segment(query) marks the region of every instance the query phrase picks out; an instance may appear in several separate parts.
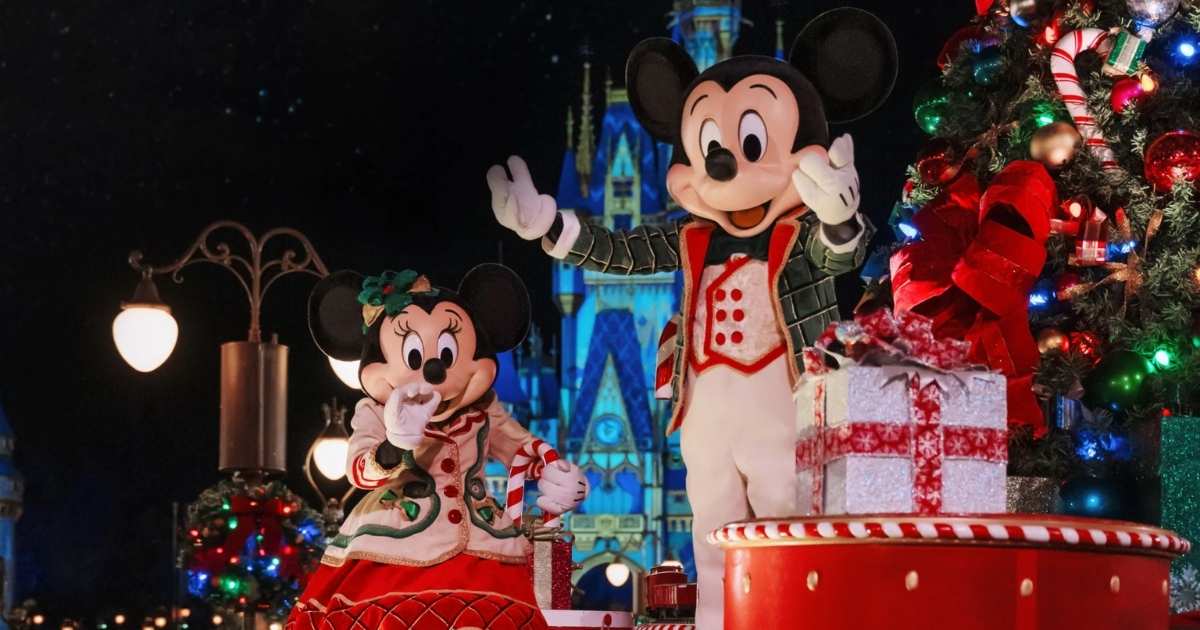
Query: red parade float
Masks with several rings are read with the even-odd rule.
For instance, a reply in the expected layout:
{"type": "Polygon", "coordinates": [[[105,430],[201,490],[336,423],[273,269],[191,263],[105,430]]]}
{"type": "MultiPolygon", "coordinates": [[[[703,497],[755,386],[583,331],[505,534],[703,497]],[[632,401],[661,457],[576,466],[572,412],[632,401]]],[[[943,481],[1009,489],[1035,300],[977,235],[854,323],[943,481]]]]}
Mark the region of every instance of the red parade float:
{"type": "Polygon", "coordinates": [[[1171,559],[1188,552],[1191,544],[1169,531],[1131,523],[1061,516],[1015,515],[950,516],[878,515],[813,517],[728,524],[712,534],[709,541],[725,548],[726,630],[755,630],[804,627],[832,630],[886,627],[895,630],[924,630],[931,627],[982,630],[1162,630],[1168,629],[1168,572],[1171,559]]]}

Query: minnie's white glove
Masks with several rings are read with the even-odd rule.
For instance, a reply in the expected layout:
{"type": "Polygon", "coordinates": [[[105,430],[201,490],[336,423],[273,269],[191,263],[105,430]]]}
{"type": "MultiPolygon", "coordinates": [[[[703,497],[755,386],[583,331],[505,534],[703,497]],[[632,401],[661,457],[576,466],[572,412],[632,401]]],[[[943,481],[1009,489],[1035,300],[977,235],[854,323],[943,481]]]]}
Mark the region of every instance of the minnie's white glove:
{"type": "Polygon", "coordinates": [[[538,486],[540,495],[535,503],[544,511],[555,514],[562,514],[575,508],[584,501],[589,491],[588,481],[578,466],[565,460],[559,460],[544,467],[538,486]]]}
{"type": "Polygon", "coordinates": [[[513,231],[526,240],[540,239],[551,230],[557,211],[557,205],[555,199],[549,195],[539,194],[533,184],[526,164],[520,157],[512,156],[507,159],[508,169],[512,176],[511,181],[501,165],[493,165],[487,172],[487,182],[492,194],[492,208],[499,223],[513,231]]]}
{"type": "Polygon", "coordinates": [[[793,183],[802,201],[817,217],[824,224],[839,225],[856,216],[860,201],[858,176],[854,163],[854,150],[852,138],[847,134],[839,137],[832,142],[828,151],[817,145],[806,147],[800,151],[796,170],[792,175],[793,183]]]}
{"type": "Polygon", "coordinates": [[[383,415],[387,439],[392,445],[405,450],[411,450],[420,445],[424,438],[424,431],[441,400],[441,395],[433,389],[430,384],[421,382],[394,389],[386,402],[383,415]]]}

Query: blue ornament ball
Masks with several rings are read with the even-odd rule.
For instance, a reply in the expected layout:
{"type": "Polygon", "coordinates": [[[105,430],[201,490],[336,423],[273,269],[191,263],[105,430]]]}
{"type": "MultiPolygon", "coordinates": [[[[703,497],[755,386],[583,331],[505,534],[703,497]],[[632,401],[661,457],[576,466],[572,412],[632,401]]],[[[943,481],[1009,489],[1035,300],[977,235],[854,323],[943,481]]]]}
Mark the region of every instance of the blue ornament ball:
{"type": "Polygon", "coordinates": [[[975,83],[986,86],[994,83],[1003,73],[1004,63],[1000,46],[991,46],[982,49],[974,58],[972,62],[972,75],[975,83]]]}

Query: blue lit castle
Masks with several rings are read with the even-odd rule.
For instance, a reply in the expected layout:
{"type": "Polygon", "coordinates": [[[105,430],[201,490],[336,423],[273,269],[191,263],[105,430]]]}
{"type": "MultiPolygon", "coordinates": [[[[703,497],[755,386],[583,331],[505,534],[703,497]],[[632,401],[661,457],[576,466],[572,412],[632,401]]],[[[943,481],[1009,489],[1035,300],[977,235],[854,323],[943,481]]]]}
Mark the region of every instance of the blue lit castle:
{"type": "MultiPolygon", "coordinates": [[[[679,307],[681,280],[678,274],[624,277],[591,272],[553,261],[553,298],[561,313],[561,335],[556,346],[546,350],[537,331],[520,355],[502,357],[497,392],[523,422],[579,465],[588,476],[594,490],[578,511],[567,516],[567,527],[575,537],[575,562],[581,567],[574,577],[583,608],[625,608],[637,600],[634,590],[644,572],[665,560],[677,560],[692,576],[691,509],[686,497],[678,434],[665,437],[670,402],[653,397],[659,334],[679,307]],[[606,576],[606,567],[617,561],[631,568],[632,577],[615,589],[606,576]]],[[[594,124],[591,63],[584,62],[579,115],[567,110],[566,145],[556,197],[559,206],[613,229],[664,222],[683,216],[665,190],[665,174],[670,162],[671,146],[657,142],[637,123],[624,89],[604,81],[604,106],[597,133],[594,124]]],[[[729,56],[742,23],[740,2],[695,0],[675,3],[669,32],[688,50],[701,70],[729,56]]],[[[493,493],[503,497],[504,471],[499,468],[489,471],[493,493]]],[[[777,23],[777,56],[782,56],[781,25],[777,23]]]]}
{"type": "Polygon", "coordinates": [[[3,573],[0,577],[1,592],[3,597],[2,608],[5,618],[13,607],[15,578],[15,528],[22,511],[24,484],[23,478],[14,466],[13,459],[15,436],[4,410],[0,406],[0,569],[3,573]]]}

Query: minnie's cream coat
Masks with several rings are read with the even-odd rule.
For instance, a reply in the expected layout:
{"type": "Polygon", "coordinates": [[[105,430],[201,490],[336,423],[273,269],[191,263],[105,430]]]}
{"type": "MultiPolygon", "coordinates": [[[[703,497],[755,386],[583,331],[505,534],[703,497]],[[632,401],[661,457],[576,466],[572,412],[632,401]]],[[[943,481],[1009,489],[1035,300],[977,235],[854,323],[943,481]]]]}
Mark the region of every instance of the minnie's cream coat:
{"type": "Polygon", "coordinates": [[[403,452],[403,462],[391,469],[383,469],[375,460],[375,451],[386,439],[382,406],[370,399],[359,401],[353,418],[348,461],[348,475],[354,486],[370,490],[344,522],[322,559],[323,564],[338,566],[352,558],[399,565],[426,566],[440,563],[460,553],[512,563],[524,563],[529,544],[487,491],[483,470],[488,456],[509,465],[518,449],[535,438],[509,415],[491,394],[479,403],[458,413],[451,420],[426,427],[424,441],[415,449],[403,452]]]}

